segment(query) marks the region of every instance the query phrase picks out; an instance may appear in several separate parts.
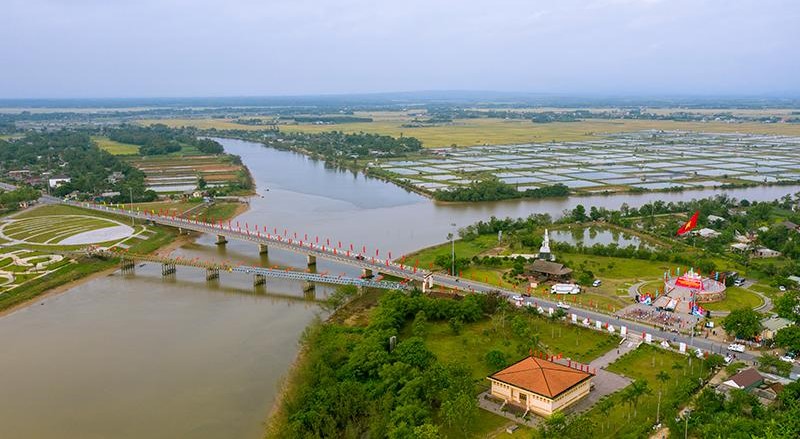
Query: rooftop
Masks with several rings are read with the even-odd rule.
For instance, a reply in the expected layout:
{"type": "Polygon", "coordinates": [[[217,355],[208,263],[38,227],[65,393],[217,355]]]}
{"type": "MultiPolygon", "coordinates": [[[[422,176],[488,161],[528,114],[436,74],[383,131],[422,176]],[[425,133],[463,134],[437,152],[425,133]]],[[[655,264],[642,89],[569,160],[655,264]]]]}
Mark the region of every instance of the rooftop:
{"type": "Polygon", "coordinates": [[[570,274],[572,270],[563,266],[563,264],[537,259],[531,265],[527,266],[530,271],[554,275],[562,276],[570,274]]]}
{"type": "Polygon", "coordinates": [[[786,327],[790,326],[794,323],[790,320],[776,316],[772,316],[762,320],[761,323],[764,328],[773,331],[777,331],[786,327]]]}
{"type": "Polygon", "coordinates": [[[730,377],[728,381],[732,381],[740,388],[744,388],[749,387],[763,380],[763,377],[759,374],[757,370],[751,367],[743,370],[740,372],[730,377]]]}
{"type": "Polygon", "coordinates": [[[527,390],[552,399],[585,380],[591,378],[593,374],[540,358],[526,357],[516,363],[490,376],[490,378],[519,388],[527,390]]]}

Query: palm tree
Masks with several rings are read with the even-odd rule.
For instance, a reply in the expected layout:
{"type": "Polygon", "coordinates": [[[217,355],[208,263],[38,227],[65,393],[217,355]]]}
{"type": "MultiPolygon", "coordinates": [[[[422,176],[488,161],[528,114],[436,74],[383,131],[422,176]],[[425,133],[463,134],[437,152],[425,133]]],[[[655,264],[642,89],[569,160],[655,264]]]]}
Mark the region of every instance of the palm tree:
{"type": "Polygon", "coordinates": [[[652,392],[646,380],[636,380],[629,388],[629,395],[631,402],[633,406],[634,416],[635,418],[637,415],[638,401],[640,397],[646,394],[651,394],[652,392]]]}
{"type": "MultiPolygon", "coordinates": [[[[614,401],[610,398],[605,398],[598,403],[598,409],[603,416],[604,421],[609,419],[608,415],[614,406],[614,401]]],[[[606,427],[606,422],[601,421],[601,428],[604,433],[605,425],[606,427]]]]}
{"type": "Polygon", "coordinates": [[[658,379],[661,383],[659,390],[660,392],[663,388],[663,385],[671,378],[669,374],[662,370],[656,375],[656,379],[658,379]]]}

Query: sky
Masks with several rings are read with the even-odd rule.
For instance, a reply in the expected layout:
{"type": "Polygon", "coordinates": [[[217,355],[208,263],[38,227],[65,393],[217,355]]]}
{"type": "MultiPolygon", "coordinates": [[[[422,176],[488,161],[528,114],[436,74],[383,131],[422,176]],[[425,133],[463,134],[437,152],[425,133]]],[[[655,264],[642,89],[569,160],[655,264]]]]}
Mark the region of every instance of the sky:
{"type": "Polygon", "coordinates": [[[0,9],[0,98],[45,98],[263,96],[336,94],[436,90],[472,90],[582,95],[800,95],[800,0],[407,0],[397,1],[375,0],[3,0],[0,9]]]}

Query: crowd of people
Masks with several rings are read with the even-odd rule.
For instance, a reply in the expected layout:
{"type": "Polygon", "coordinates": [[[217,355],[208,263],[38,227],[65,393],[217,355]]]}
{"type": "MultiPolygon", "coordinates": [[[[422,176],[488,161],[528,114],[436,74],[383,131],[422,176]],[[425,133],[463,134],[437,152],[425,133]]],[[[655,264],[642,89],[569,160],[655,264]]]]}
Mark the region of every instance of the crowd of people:
{"type": "Polygon", "coordinates": [[[676,332],[685,327],[694,323],[689,317],[680,315],[673,312],[665,311],[661,311],[651,308],[640,308],[630,308],[623,311],[621,316],[627,319],[648,322],[658,326],[668,331],[676,332]]]}

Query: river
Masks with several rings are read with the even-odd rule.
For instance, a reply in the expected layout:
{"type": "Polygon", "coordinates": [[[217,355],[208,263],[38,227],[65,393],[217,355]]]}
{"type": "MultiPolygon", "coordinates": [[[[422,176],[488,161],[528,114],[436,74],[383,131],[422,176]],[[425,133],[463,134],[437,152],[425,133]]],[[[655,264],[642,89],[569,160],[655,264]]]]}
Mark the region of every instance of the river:
{"type": "MultiPolygon", "coordinates": [[[[265,290],[254,292],[250,279],[224,273],[218,284],[207,285],[201,272],[180,268],[175,279],[162,279],[157,266],[136,267],[136,275],[115,275],[94,280],[0,318],[0,339],[4,340],[0,357],[0,422],[2,437],[21,438],[260,437],[263,421],[276,396],[279,382],[296,356],[298,336],[320,310],[314,302],[304,300],[299,283],[269,281],[265,290]]],[[[551,200],[526,200],[473,204],[439,204],[388,183],[353,172],[328,168],[321,162],[296,153],[271,149],[250,142],[222,139],[226,151],[240,155],[256,180],[259,196],[251,198],[251,209],[238,218],[239,223],[279,230],[337,245],[367,246],[370,252],[398,255],[441,242],[452,229],[492,216],[521,216],[547,212],[555,217],[579,204],[617,208],[624,202],[635,207],[653,200],[676,201],[724,192],[733,197],[767,201],[800,190],[797,186],[583,197],[551,200]]],[[[212,237],[204,236],[177,251],[182,254],[268,265],[305,265],[302,256],[275,250],[260,258],[252,244],[233,242],[224,247],[214,247],[212,237]]],[[[320,261],[318,271],[354,273],[352,269],[320,261]]],[[[324,297],[330,289],[317,286],[316,298],[324,297]]]]}

